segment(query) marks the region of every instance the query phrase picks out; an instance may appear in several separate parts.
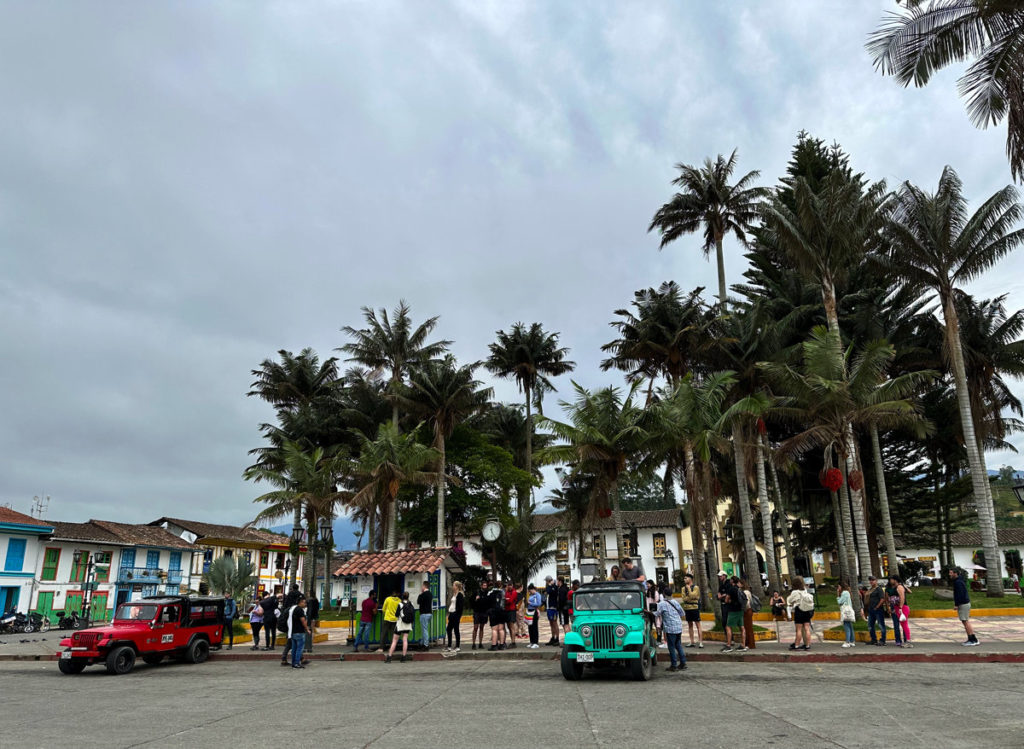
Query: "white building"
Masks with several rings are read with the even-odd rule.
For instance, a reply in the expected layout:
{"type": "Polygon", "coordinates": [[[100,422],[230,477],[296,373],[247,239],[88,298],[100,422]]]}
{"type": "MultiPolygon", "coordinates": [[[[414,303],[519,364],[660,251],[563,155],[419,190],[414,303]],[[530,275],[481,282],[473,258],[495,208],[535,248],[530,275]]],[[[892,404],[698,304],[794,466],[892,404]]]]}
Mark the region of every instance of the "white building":
{"type": "MultiPolygon", "coordinates": [[[[974,578],[984,580],[985,572],[979,569],[971,569],[974,564],[975,554],[984,553],[980,530],[966,530],[952,533],[950,537],[953,556],[953,564],[973,573],[974,578]]],[[[1015,565],[1014,556],[1018,559],[1024,558],[1024,528],[1012,528],[1008,529],[997,529],[997,541],[1004,559],[1000,560],[1000,572],[1003,577],[1010,577],[1011,571],[1021,575],[1021,569],[1015,565]]],[[[925,574],[936,579],[940,575],[939,552],[937,548],[898,548],[897,555],[900,562],[917,561],[926,565],[925,574]]],[[[984,566],[988,567],[988,559],[984,566]]]]}
{"type": "Polygon", "coordinates": [[[53,531],[53,525],[5,507],[0,507],[0,562],[4,565],[0,569],[0,613],[15,609],[24,613],[28,610],[32,601],[32,592],[37,566],[40,560],[43,538],[53,531]]]}

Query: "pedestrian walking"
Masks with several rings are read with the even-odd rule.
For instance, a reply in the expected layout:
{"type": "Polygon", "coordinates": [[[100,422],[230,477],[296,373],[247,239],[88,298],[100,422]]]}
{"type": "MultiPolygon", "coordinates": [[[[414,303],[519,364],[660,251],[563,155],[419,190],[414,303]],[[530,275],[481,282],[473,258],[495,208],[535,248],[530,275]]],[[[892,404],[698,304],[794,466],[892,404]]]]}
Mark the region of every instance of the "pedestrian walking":
{"type": "Polygon", "coordinates": [[[306,597],[307,636],[305,638],[305,652],[311,652],[313,648],[313,642],[319,620],[320,610],[320,603],[314,592],[310,592],[306,597]]]}
{"type": "Polygon", "coordinates": [[[420,624],[421,646],[423,650],[429,650],[430,642],[430,625],[432,620],[433,608],[433,597],[430,591],[430,583],[425,581],[422,585],[421,591],[417,599],[417,604],[420,616],[420,624]]]}
{"type": "Polygon", "coordinates": [[[250,627],[252,635],[252,645],[250,649],[255,651],[259,649],[260,632],[263,625],[263,615],[264,611],[262,607],[261,602],[257,601],[250,612],[249,619],[250,627]]]}
{"type": "Polygon", "coordinates": [[[464,607],[463,583],[455,580],[447,609],[447,621],[446,626],[447,644],[446,651],[460,653],[461,641],[460,625],[464,607]],[[453,650],[453,634],[454,635],[454,652],[453,650]]]}
{"type": "MultiPolygon", "coordinates": [[[[403,598],[399,596],[398,592],[392,591],[385,600],[382,607],[382,621],[380,645],[380,650],[387,650],[390,646],[397,627],[399,609],[402,605],[403,598]]],[[[404,598],[408,598],[407,592],[403,592],[404,598]]]]}
{"type": "Polygon", "coordinates": [[[527,625],[529,637],[529,648],[534,649],[539,649],[539,613],[543,604],[542,598],[535,585],[531,583],[527,589],[526,611],[525,618],[527,625]]]}
{"type": "Polygon", "coordinates": [[[394,632],[389,650],[384,662],[390,664],[400,639],[402,643],[402,653],[400,662],[405,662],[408,658],[408,648],[409,634],[412,630],[416,611],[409,599],[409,591],[402,591],[394,632]]]}
{"type": "Polygon", "coordinates": [[[682,606],[689,633],[689,647],[703,648],[701,620],[700,615],[701,593],[699,586],[694,585],[694,576],[687,572],[684,576],[684,583],[682,591],[682,606]],[[693,634],[696,630],[696,642],[693,634]]]}
{"type": "Polygon", "coordinates": [[[789,650],[809,650],[811,639],[811,622],[814,612],[814,598],[805,588],[803,577],[795,576],[792,581],[792,590],[787,599],[787,603],[793,612],[793,619],[795,626],[795,639],[789,650]]]}
{"type": "MultiPolygon", "coordinates": [[[[272,649],[277,632],[277,614],[279,606],[278,600],[276,596],[272,594],[268,594],[265,598],[260,601],[260,607],[263,611],[262,620],[265,642],[264,651],[269,651],[272,649]]],[[[254,645],[259,645],[255,641],[254,645]]]]}
{"type": "Polygon", "coordinates": [[[854,631],[855,613],[848,584],[841,582],[837,586],[837,603],[840,615],[840,619],[843,625],[845,633],[845,641],[842,646],[844,648],[850,648],[855,647],[855,638],[854,631]]]}
{"type": "Polygon", "coordinates": [[[225,594],[224,617],[226,622],[225,630],[228,640],[227,650],[231,650],[233,646],[233,630],[234,620],[238,615],[238,608],[231,592],[229,591],[225,594]]]}
{"type": "Polygon", "coordinates": [[[300,594],[295,604],[288,611],[288,639],[292,646],[291,655],[291,667],[300,669],[304,668],[303,651],[305,639],[308,629],[305,607],[306,603],[305,597],[300,594]]]}
{"type": "Polygon", "coordinates": [[[961,644],[969,647],[980,645],[974,633],[973,627],[970,621],[970,612],[971,606],[969,592],[966,584],[958,569],[954,568],[948,572],[949,578],[953,581],[954,595],[954,605],[958,617],[964,628],[968,639],[961,644]]]}
{"type": "Polygon", "coordinates": [[[886,645],[887,628],[886,621],[888,617],[888,601],[883,588],[878,585],[877,579],[873,574],[868,577],[869,587],[863,594],[864,612],[868,622],[871,645],[882,646],[886,645]],[[880,641],[876,631],[876,624],[880,629],[880,641]]]}
{"type": "Polygon", "coordinates": [[[671,664],[669,670],[673,672],[687,669],[686,657],[681,642],[683,628],[682,624],[685,613],[679,602],[675,601],[672,595],[671,587],[666,585],[666,593],[659,600],[657,614],[661,621],[664,635],[668,649],[671,664]]]}
{"type": "Polygon", "coordinates": [[[369,596],[361,603],[359,626],[354,644],[354,652],[359,652],[359,648],[360,644],[364,645],[365,652],[369,652],[373,625],[377,609],[376,591],[370,591],[369,596]]]}
{"type": "Polygon", "coordinates": [[[743,619],[744,623],[743,632],[743,641],[745,650],[756,649],[756,643],[753,626],[753,617],[752,594],[745,580],[734,577],[734,584],[739,588],[741,595],[741,603],[743,606],[743,619]]]}
{"type": "Polygon", "coordinates": [[[888,598],[893,628],[897,647],[909,648],[913,647],[910,641],[909,610],[907,603],[907,589],[896,574],[889,576],[886,588],[886,594],[888,598]]]}
{"type": "Polygon", "coordinates": [[[472,602],[473,620],[472,643],[472,649],[476,650],[478,646],[482,649],[485,630],[488,623],[490,603],[490,595],[488,580],[483,580],[473,598],[472,602]]]}

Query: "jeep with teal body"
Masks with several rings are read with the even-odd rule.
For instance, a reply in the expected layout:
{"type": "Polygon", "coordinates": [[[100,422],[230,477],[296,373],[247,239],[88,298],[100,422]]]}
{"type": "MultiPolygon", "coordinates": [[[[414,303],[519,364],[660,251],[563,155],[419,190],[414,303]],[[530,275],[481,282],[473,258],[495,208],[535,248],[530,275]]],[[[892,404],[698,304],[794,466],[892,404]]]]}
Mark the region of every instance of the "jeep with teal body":
{"type": "Polygon", "coordinates": [[[656,642],[652,635],[653,615],[647,610],[646,591],[641,583],[629,581],[606,581],[585,584],[575,591],[572,601],[573,617],[572,630],[565,634],[561,658],[562,675],[569,680],[577,680],[581,678],[586,667],[627,667],[635,680],[646,680],[650,678],[657,657],[656,642]]]}

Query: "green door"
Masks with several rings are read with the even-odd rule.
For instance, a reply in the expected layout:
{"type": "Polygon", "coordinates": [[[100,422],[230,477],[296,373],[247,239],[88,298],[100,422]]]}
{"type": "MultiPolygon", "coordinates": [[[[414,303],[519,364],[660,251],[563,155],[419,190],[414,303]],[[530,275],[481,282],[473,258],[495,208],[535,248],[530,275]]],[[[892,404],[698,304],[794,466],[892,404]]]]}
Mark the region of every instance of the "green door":
{"type": "Polygon", "coordinates": [[[51,624],[56,623],[53,613],[53,598],[54,594],[51,590],[47,592],[40,592],[38,596],[37,603],[36,612],[50,620],[51,624]]]}
{"type": "Polygon", "coordinates": [[[65,598],[65,614],[70,615],[72,611],[82,614],[83,595],[82,591],[69,591],[65,598]]]}
{"type": "Polygon", "coordinates": [[[101,592],[96,592],[93,594],[90,606],[92,619],[105,621],[109,619],[110,612],[107,607],[108,593],[105,591],[101,592]]]}

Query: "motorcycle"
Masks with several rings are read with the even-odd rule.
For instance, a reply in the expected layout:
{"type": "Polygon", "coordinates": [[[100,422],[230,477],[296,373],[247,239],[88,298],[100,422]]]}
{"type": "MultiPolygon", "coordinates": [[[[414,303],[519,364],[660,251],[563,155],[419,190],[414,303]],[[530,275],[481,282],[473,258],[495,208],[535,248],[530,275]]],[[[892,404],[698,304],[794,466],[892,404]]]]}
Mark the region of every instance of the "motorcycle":
{"type": "Polygon", "coordinates": [[[80,629],[86,626],[85,622],[75,610],[66,615],[62,609],[61,611],[55,611],[54,615],[58,617],[57,629],[80,629]]]}
{"type": "Polygon", "coordinates": [[[34,626],[29,618],[25,615],[15,611],[9,612],[0,619],[0,634],[9,634],[30,633],[34,630],[34,626]]]}
{"type": "Polygon", "coordinates": [[[31,612],[28,616],[29,623],[33,630],[26,629],[26,632],[35,631],[42,633],[49,631],[51,624],[48,617],[42,615],[36,612],[31,612]]]}

